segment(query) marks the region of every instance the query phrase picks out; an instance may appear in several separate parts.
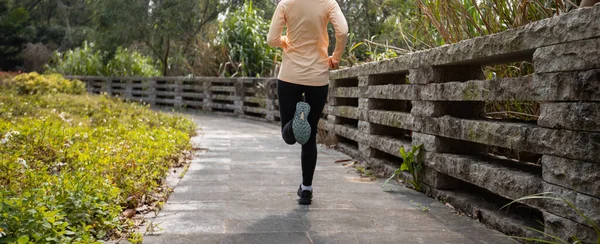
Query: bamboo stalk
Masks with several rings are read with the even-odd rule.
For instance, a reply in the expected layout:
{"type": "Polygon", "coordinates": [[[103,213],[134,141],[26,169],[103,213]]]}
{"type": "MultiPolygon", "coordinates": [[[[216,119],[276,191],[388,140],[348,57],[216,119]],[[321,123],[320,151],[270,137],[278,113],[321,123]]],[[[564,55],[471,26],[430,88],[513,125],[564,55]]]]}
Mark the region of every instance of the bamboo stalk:
{"type": "Polygon", "coordinates": [[[379,43],[365,39],[362,40],[365,42],[374,45],[390,49],[397,52],[401,52],[403,54],[409,53],[412,51],[404,49],[388,45],[379,43]]]}

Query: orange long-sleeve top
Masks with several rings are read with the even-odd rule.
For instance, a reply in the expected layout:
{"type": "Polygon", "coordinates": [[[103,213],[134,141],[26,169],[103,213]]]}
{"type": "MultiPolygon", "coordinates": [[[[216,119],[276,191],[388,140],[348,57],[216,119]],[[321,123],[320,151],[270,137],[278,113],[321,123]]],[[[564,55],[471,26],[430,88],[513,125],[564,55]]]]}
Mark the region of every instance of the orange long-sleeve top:
{"type": "Polygon", "coordinates": [[[348,33],[348,28],[346,20],[336,0],[283,0],[278,5],[273,16],[266,42],[271,46],[283,49],[282,62],[278,78],[284,81],[297,84],[311,86],[323,86],[329,83],[329,58],[339,62],[345,49],[348,33]],[[328,23],[332,24],[335,30],[336,42],[334,51],[330,58],[328,54],[329,38],[327,30],[328,23]],[[283,27],[287,27],[286,35],[282,37],[283,27]]]}

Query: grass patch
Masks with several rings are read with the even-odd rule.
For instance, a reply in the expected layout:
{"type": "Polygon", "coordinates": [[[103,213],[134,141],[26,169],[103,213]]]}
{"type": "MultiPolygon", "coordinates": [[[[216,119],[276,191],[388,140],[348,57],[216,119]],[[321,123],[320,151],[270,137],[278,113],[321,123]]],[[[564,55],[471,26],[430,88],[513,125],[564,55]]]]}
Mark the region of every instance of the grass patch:
{"type": "Polygon", "coordinates": [[[66,81],[59,76],[43,76],[36,74],[27,74],[0,82],[0,196],[0,243],[22,241],[50,243],[92,243],[113,238],[129,237],[135,239],[131,234],[132,222],[120,214],[126,209],[133,209],[144,204],[155,191],[161,187],[170,167],[179,160],[183,151],[192,149],[188,139],[195,133],[195,124],[182,116],[151,111],[147,106],[134,103],[127,103],[106,96],[86,95],[83,84],[77,81],[66,81]]]}

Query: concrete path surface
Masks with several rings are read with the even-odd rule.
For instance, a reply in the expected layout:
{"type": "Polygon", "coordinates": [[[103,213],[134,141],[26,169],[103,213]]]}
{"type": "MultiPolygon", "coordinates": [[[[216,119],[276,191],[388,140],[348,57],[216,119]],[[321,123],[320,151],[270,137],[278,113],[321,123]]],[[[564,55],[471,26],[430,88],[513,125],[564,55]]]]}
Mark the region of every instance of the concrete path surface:
{"type": "Polygon", "coordinates": [[[301,181],[300,146],[287,146],[281,139],[278,126],[241,119],[202,114],[192,116],[202,130],[203,135],[193,138],[193,144],[209,150],[194,159],[187,173],[179,183],[164,208],[153,221],[162,229],[151,236],[144,236],[144,243],[258,243],[419,243],[515,243],[513,240],[469,218],[458,216],[442,204],[424,195],[397,184],[392,184],[382,188],[382,180],[371,182],[359,181],[359,176],[353,169],[333,162],[350,158],[343,154],[320,146],[318,164],[313,185],[314,189],[314,200],[311,206],[301,206],[297,204],[296,190],[301,181]],[[429,211],[422,211],[423,207],[428,207],[429,211]]]}

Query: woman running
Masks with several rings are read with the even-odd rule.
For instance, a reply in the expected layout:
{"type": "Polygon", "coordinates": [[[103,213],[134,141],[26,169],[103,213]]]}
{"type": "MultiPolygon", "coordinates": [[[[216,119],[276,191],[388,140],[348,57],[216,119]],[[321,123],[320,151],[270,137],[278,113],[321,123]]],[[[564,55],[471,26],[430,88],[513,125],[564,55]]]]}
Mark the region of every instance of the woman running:
{"type": "Polygon", "coordinates": [[[291,146],[297,142],[302,145],[301,159],[302,165],[302,183],[298,189],[299,203],[305,205],[312,204],[312,182],[317,160],[317,147],[316,142],[317,126],[327,99],[329,76],[329,69],[337,69],[346,45],[348,28],[346,20],[336,0],[283,0],[278,4],[273,17],[267,39],[268,45],[283,49],[282,65],[278,77],[278,94],[283,140],[291,146]],[[327,29],[328,22],[332,24],[335,30],[336,41],[334,53],[328,56],[329,39],[327,29]],[[286,35],[282,36],[283,26],[287,27],[286,35]]]}

